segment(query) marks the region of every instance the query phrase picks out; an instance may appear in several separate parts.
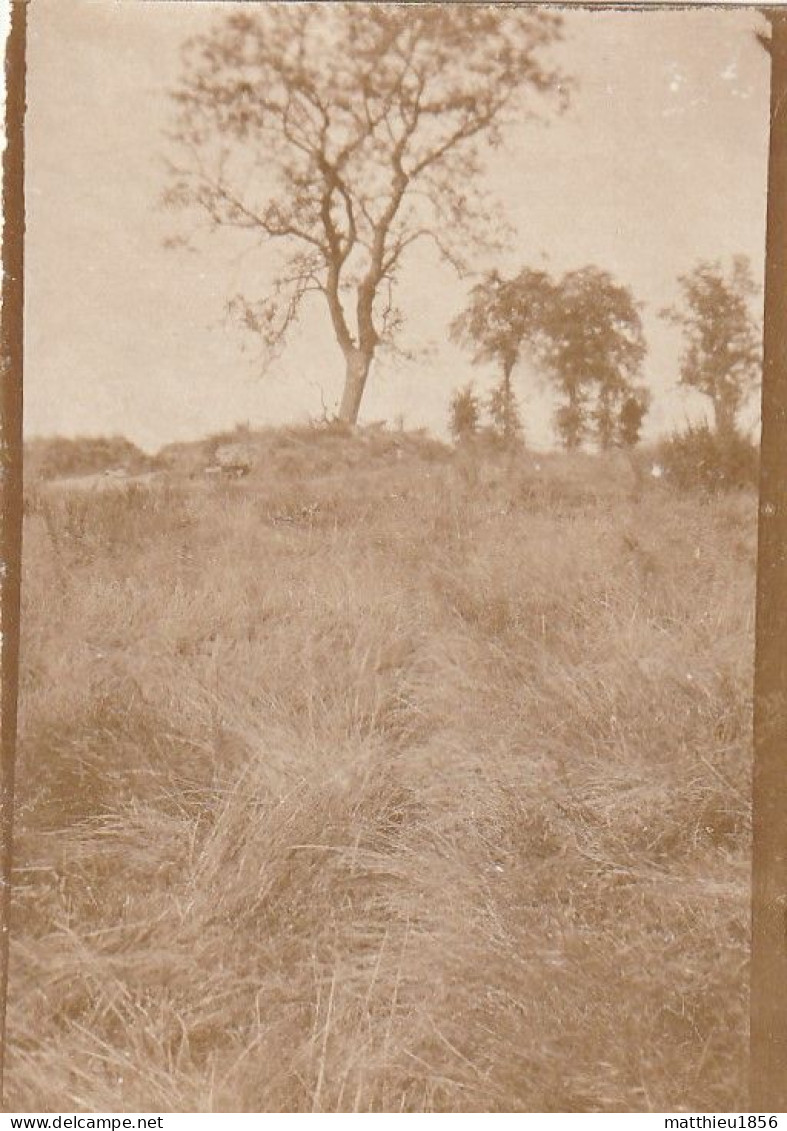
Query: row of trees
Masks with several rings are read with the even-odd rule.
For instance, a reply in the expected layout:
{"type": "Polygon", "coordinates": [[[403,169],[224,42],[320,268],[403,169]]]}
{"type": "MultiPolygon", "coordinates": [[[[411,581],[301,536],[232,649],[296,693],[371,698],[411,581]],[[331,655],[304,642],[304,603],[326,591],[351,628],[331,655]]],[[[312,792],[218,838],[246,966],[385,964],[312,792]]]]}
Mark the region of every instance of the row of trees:
{"type": "Polygon", "coordinates": [[[548,375],[562,399],[556,415],[556,427],[567,449],[578,448],[593,427],[602,447],[608,448],[617,440],[622,420],[631,419],[632,406],[638,406],[640,422],[648,405],[647,391],[636,382],[646,350],[639,310],[628,288],[618,285],[606,271],[591,267],[568,273],[556,282],[545,272],[526,268],[510,280],[493,271],[472,289],[468,306],[451,326],[453,339],[470,347],[475,363],[495,362],[501,369],[501,379],[494,396],[505,435],[512,439],[518,415],[512,385],[513,369],[525,354],[548,375]]]}
{"type": "MultiPolygon", "coordinates": [[[[270,353],[280,348],[309,295],[322,303],[346,367],[339,420],[355,424],[373,361],[381,348],[395,348],[403,316],[395,303],[404,265],[414,246],[426,241],[461,275],[493,251],[502,234],[483,184],[485,158],[513,126],[565,108],[571,82],[551,61],[563,33],[560,16],[540,9],[451,4],[379,5],[266,5],[220,17],[212,30],[185,45],[183,75],[172,93],[176,109],[167,203],[189,215],[189,240],[204,223],[209,231],[232,229],[265,249],[266,265],[276,276],[262,298],[239,293],[229,303],[243,325],[270,353]]],[[[515,365],[525,354],[548,376],[561,397],[555,425],[566,447],[577,447],[591,434],[604,446],[636,438],[650,398],[639,377],[646,349],[638,306],[629,290],[596,266],[554,278],[527,267],[510,280],[493,271],[473,288],[468,306],[451,328],[454,338],[470,347],[476,362],[494,362],[502,373],[493,408],[506,435],[516,432],[516,405],[511,383],[515,365]]],[[[664,312],[687,335],[681,380],[710,397],[719,430],[732,428],[759,365],[759,335],[747,308],[753,286],[747,263],[740,258],[728,277],[717,264],[702,264],[681,280],[683,304],[664,312]]]]}
{"type": "MultiPolygon", "coordinates": [[[[554,425],[566,449],[575,449],[592,436],[602,449],[636,444],[652,395],[640,381],[646,347],[639,305],[630,289],[617,283],[607,271],[588,266],[554,280],[544,271],[525,268],[509,280],[492,270],[472,289],[467,306],[451,325],[452,339],[469,348],[476,364],[496,364],[501,375],[488,404],[494,433],[510,443],[521,433],[521,420],[512,382],[515,366],[524,359],[547,376],[559,398],[554,425]]],[[[749,301],[757,292],[747,259],[737,256],[727,272],[721,263],[700,262],[691,273],[680,277],[681,303],[661,310],[661,316],[682,330],[684,338],[680,383],[710,398],[716,431],[720,436],[734,433],[740,411],[757,380],[760,368],[760,330],[749,301]]],[[[481,404],[470,385],[459,391],[452,402],[452,431],[472,431],[480,419],[481,404]]]]}

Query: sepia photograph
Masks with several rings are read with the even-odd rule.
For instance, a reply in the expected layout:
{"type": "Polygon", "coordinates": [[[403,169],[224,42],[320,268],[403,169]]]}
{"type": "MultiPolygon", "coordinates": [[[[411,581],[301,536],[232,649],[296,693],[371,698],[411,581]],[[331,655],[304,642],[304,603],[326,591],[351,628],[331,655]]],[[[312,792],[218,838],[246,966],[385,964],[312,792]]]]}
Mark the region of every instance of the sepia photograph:
{"type": "MultiPolygon", "coordinates": [[[[787,1098],[787,960],[771,946],[784,938],[787,868],[785,729],[787,626],[775,580],[787,550],[776,472],[759,494],[763,380],[779,350],[779,270],[775,198],[787,200],[787,121],[772,114],[787,98],[787,16],[752,7],[591,7],[526,4],[32,0],[26,6],[24,154],[24,464],[18,718],[7,732],[4,807],[4,897],[5,1109],[12,1112],[527,1113],[766,1111],[787,1098]],[[752,819],[752,748],[763,754],[752,819]],[[755,839],[755,960],[751,932],[753,824],[755,839]],[[763,659],[755,708],[755,625],[763,659]],[[752,1054],[763,1073],[750,1092],[750,988],[752,1054]]],[[[787,459],[787,415],[773,411],[771,445],[787,459]]]]}

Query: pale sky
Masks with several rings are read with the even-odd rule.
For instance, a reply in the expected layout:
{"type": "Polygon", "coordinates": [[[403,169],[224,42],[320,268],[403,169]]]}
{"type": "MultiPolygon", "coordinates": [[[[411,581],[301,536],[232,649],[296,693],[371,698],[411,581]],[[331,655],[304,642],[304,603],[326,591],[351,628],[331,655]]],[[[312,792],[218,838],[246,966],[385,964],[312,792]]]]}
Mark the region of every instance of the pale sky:
{"type": "MultiPolygon", "coordinates": [[[[307,309],[288,350],[264,377],[224,319],[225,302],[242,279],[266,275],[249,255],[243,260],[220,238],[198,253],[164,248],[174,221],[157,203],[165,184],[166,131],[170,110],[166,91],[178,77],[180,44],[235,5],[177,0],[32,0],[28,43],[26,425],[27,435],[125,435],[148,450],[248,421],[254,426],[305,419],[338,399],[344,363],[317,302],[307,309]]],[[[701,260],[748,254],[759,279],[763,269],[768,121],[768,57],[753,37],[762,20],[753,9],[565,13],[565,38],[554,58],[577,81],[571,108],[548,124],[528,123],[513,130],[489,169],[489,181],[517,235],[497,265],[508,271],[544,265],[555,274],[592,263],[610,271],[640,299],[650,349],[644,376],[655,392],[648,433],[663,432],[698,411],[698,400],[676,388],[680,339],[656,314],[677,298],[676,277],[701,260]]],[[[483,388],[495,373],[472,368],[468,357],[447,342],[447,325],[462,306],[468,286],[426,257],[412,260],[400,301],[408,318],[406,343],[426,351],[417,362],[379,359],[370,379],[361,419],[404,418],[407,424],[444,431],[451,390],[475,377],[483,388]]],[[[529,438],[536,447],[549,443],[550,399],[532,373],[517,371],[517,384],[529,438]]]]}

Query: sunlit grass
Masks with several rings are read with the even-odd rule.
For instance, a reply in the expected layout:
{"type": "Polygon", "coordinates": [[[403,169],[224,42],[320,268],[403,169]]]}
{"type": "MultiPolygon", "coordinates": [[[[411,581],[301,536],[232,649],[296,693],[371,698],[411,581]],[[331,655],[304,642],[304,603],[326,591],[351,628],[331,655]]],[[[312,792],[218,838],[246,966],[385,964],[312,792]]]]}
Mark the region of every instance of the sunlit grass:
{"type": "Polygon", "coordinates": [[[286,440],[257,474],[232,485],[171,478],[145,492],[37,500],[27,522],[18,901],[13,960],[8,1101],[12,1110],[513,1111],[716,1110],[744,1105],[750,687],[755,506],[748,494],[712,501],[675,496],[655,481],[635,490],[625,461],[560,457],[463,463],[413,443],[286,440]]]}

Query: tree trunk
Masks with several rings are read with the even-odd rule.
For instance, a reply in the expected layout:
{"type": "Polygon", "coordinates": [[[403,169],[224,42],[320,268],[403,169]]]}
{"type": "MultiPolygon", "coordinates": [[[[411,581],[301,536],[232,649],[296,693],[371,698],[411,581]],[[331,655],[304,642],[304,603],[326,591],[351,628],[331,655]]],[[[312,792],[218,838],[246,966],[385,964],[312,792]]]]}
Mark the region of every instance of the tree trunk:
{"type": "Polygon", "coordinates": [[[503,389],[507,404],[511,402],[512,396],[512,376],[515,362],[508,359],[506,359],[503,365],[503,389]]]}
{"type": "Polygon", "coordinates": [[[346,371],[344,388],[339,413],[339,421],[351,425],[356,425],[360,407],[372,360],[373,354],[354,349],[346,353],[346,371]]]}
{"type": "Polygon", "coordinates": [[[565,448],[569,451],[577,450],[581,445],[586,424],[585,415],[585,409],[578,388],[574,385],[570,385],[564,389],[568,399],[568,403],[558,410],[559,427],[565,448]]]}
{"type": "Polygon", "coordinates": [[[719,397],[714,399],[713,403],[714,419],[716,434],[720,437],[729,437],[734,435],[737,430],[736,419],[737,413],[734,405],[731,405],[726,399],[719,397]]]}
{"type": "Polygon", "coordinates": [[[787,471],[787,201],[787,14],[769,12],[772,30],[770,49],[772,64],[770,157],[769,163],[762,408],[762,426],[754,700],[753,849],[751,985],[751,1112],[787,1112],[787,471]]]}
{"type": "Polygon", "coordinates": [[[516,430],[514,416],[515,411],[513,398],[512,377],[515,361],[508,359],[504,363],[503,389],[504,397],[504,420],[503,424],[504,442],[509,448],[514,445],[516,438],[516,430]]]}

